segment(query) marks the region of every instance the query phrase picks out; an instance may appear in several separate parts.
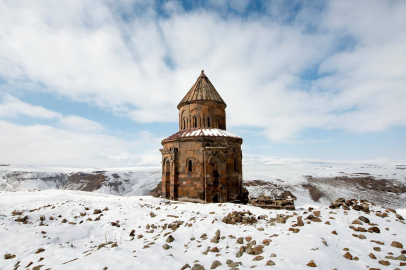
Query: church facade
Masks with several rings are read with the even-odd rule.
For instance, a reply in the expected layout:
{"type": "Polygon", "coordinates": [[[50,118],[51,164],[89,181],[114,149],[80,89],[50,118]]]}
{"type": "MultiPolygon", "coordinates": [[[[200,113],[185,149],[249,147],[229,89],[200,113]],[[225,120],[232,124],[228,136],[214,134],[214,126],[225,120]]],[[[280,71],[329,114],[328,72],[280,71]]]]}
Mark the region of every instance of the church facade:
{"type": "Polygon", "coordinates": [[[196,82],[178,105],[179,115],[179,132],[168,137],[162,141],[163,149],[159,149],[162,155],[162,188],[161,193],[162,197],[173,200],[208,203],[215,202],[226,202],[240,200],[242,195],[242,154],[241,147],[243,140],[238,136],[226,131],[226,104],[216,90],[206,75],[202,71],[196,82]]]}

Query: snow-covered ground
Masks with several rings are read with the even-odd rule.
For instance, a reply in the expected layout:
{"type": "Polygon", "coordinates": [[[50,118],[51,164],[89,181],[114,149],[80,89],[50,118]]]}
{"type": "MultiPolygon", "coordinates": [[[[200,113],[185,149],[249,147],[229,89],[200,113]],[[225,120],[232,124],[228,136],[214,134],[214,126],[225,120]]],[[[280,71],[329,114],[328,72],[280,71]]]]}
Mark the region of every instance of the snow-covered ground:
{"type": "MultiPolygon", "coordinates": [[[[392,252],[394,257],[401,255],[401,249],[390,246],[393,240],[406,245],[406,225],[399,220],[394,213],[387,211],[388,217],[383,218],[375,215],[378,211],[385,212],[381,207],[371,205],[369,214],[353,210],[346,212],[342,209],[331,210],[326,206],[314,205],[320,212],[321,222],[306,223],[307,209],[310,205],[296,205],[298,210],[292,211],[262,209],[251,206],[227,203],[219,204],[211,204],[177,203],[150,197],[109,195],[105,194],[63,190],[0,192],[0,269],[16,269],[14,265],[19,265],[19,269],[33,268],[42,264],[41,269],[180,269],[187,263],[192,267],[195,263],[203,265],[205,269],[209,269],[213,261],[218,260],[222,265],[215,269],[229,269],[226,260],[243,263],[237,269],[249,269],[254,266],[258,269],[309,269],[307,265],[312,259],[319,269],[366,269],[370,268],[393,269],[400,266],[400,260],[384,259],[392,252]],[[233,211],[248,211],[256,216],[265,215],[266,219],[261,219],[254,225],[226,224],[222,222],[223,217],[233,211]],[[262,253],[255,255],[245,253],[237,259],[236,255],[240,247],[248,243],[237,244],[238,237],[252,237],[256,242],[253,246],[261,245],[265,239],[272,239],[268,246],[264,245],[262,253]],[[356,232],[349,228],[353,220],[357,219],[361,215],[367,217],[371,224],[353,225],[367,229],[372,226],[380,228],[380,233],[356,232]],[[304,224],[297,233],[288,230],[297,222],[298,215],[303,218],[304,224]],[[285,224],[270,221],[278,214],[290,215],[285,224]],[[14,210],[23,211],[21,217],[28,216],[27,224],[15,221],[20,215],[11,215],[14,210]],[[343,257],[346,252],[343,248],[348,248],[353,257],[358,257],[358,260],[349,260],[343,257]],[[169,235],[173,235],[174,241],[167,244],[171,246],[167,251],[163,247],[169,235]],[[216,243],[210,242],[218,229],[221,239],[216,243]],[[177,230],[169,228],[175,221],[182,223],[177,230]],[[380,265],[379,260],[389,261],[390,266],[380,265]],[[11,259],[3,259],[4,254],[16,255],[11,259]],[[274,262],[275,266],[265,266],[270,259],[274,262]],[[203,253],[215,247],[220,251],[203,253]],[[95,209],[102,209],[102,215],[94,213],[95,209]],[[361,239],[352,235],[364,235],[367,239],[361,239]],[[206,241],[201,238],[201,234],[207,234],[206,241]],[[382,241],[383,245],[378,244],[370,240],[382,241]],[[111,222],[118,223],[121,227],[113,226],[111,222]],[[41,214],[45,219],[41,227],[41,214]],[[371,252],[377,259],[369,258],[371,252]],[[375,251],[373,247],[379,247],[381,251],[375,251]],[[133,229],[135,237],[129,236],[133,229]],[[36,253],[40,248],[45,251],[36,253]]],[[[406,217],[406,210],[397,210],[401,214],[406,217]]]]}

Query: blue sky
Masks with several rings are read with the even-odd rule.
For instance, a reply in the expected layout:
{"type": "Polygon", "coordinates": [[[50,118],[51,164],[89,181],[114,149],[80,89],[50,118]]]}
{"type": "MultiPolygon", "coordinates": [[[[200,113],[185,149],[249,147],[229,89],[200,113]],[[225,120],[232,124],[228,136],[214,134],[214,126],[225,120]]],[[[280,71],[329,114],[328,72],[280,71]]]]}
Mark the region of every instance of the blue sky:
{"type": "Polygon", "coordinates": [[[244,154],[292,158],[323,159],[406,159],[406,64],[406,3],[401,1],[145,1],[37,1],[5,1],[0,2],[0,163],[96,167],[138,166],[160,164],[160,141],[178,130],[176,106],[193,84],[203,69],[227,104],[227,129],[244,138],[244,154]]]}

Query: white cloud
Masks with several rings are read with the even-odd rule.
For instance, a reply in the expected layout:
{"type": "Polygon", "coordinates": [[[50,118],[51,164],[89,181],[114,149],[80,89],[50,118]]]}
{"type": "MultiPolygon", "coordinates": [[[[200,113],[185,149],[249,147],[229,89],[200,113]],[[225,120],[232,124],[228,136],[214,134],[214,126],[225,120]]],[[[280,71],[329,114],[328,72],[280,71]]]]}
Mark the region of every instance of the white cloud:
{"type": "Polygon", "coordinates": [[[23,102],[16,98],[10,95],[5,95],[2,99],[0,105],[0,117],[16,117],[20,115],[23,115],[36,118],[44,118],[49,119],[58,118],[62,116],[61,114],[52,111],[44,108],[40,106],[36,106],[23,102]]]}
{"type": "Polygon", "coordinates": [[[59,126],[63,128],[79,132],[83,132],[98,133],[104,131],[104,129],[102,125],[96,122],[77,116],[73,115],[69,115],[64,117],[59,120],[59,126]]]}
{"type": "Polygon", "coordinates": [[[50,126],[42,125],[22,126],[0,120],[0,164],[33,164],[69,167],[109,167],[126,166],[149,165],[159,165],[160,157],[158,150],[159,139],[154,137],[149,137],[149,143],[144,145],[145,139],[141,138],[138,142],[138,136],[134,136],[134,141],[125,141],[112,136],[98,134],[77,132],[54,128],[50,126]],[[151,153],[149,150],[152,145],[155,151],[151,153]]]}
{"type": "MultiPolygon", "coordinates": [[[[376,0],[372,1],[328,1],[319,6],[310,4],[296,15],[286,10],[286,1],[273,1],[266,15],[255,14],[243,19],[236,16],[221,16],[213,11],[200,9],[187,13],[175,1],[165,5],[169,17],[159,17],[153,3],[125,1],[107,5],[103,2],[63,1],[54,2],[4,1],[0,4],[0,74],[13,90],[21,83],[32,82],[43,86],[44,91],[80,102],[87,102],[119,115],[129,117],[138,122],[178,121],[176,106],[195,81],[201,69],[205,69],[207,74],[229,106],[227,112],[229,126],[251,126],[262,129],[271,140],[290,140],[297,137],[307,128],[342,129],[351,132],[371,132],[384,130],[392,126],[406,126],[406,111],[403,106],[406,102],[406,33],[406,1],[391,2],[376,0]],[[310,70],[325,76],[313,81],[305,80],[302,75],[310,70]],[[129,19],[123,20],[118,11],[133,10],[136,14],[129,15],[129,19]],[[142,5],[142,9],[124,7],[142,5]],[[345,43],[353,44],[347,49],[345,43]]],[[[233,7],[242,11],[247,7],[247,0],[233,7]]],[[[231,2],[223,1],[218,5],[222,9],[231,6],[231,2]]]]}

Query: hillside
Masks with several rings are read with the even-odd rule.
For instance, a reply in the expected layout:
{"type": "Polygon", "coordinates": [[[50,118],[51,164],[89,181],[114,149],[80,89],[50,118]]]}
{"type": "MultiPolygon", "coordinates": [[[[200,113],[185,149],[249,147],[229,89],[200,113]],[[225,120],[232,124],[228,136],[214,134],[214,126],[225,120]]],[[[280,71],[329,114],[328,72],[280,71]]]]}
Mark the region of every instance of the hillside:
{"type": "MultiPolygon", "coordinates": [[[[312,203],[328,204],[339,197],[365,199],[375,202],[385,207],[398,208],[406,208],[406,162],[381,159],[361,161],[325,161],[297,159],[267,158],[247,155],[244,162],[243,173],[244,184],[254,197],[264,193],[276,197],[286,190],[291,191],[299,204],[312,203]]],[[[68,168],[50,168],[27,166],[12,166],[0,166],[0,190],[7,191],[24,191],[36,189],[45,190],[77,190],[108,194],[129,196],[138,195],[147,195],[161,180],[161,174],[160,167],[144,168],[108,168],[104,169],[68,168]]]]}
{"type": "Polygon", "coordinates": [[[393,269],[405,264],[406,231],[404,217],[406,210],[388,210],[367,202],[347,201],[345,205],[332,209],[325,205],[298,205],[297,211],[266,210],[250,206],[226,203],[220,204],[208,204],[178,203],[150,197],[127,197],[76,191],[47,190],[39,191],[0,192],[0,256],[1,269],[192,269],[293,269],[309,269],[310,265],[321,269],[393,269]],[[226,215],[230,224],[224,223],[226,215]]]}

